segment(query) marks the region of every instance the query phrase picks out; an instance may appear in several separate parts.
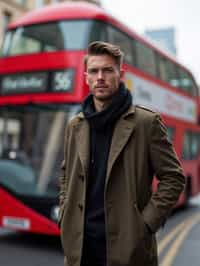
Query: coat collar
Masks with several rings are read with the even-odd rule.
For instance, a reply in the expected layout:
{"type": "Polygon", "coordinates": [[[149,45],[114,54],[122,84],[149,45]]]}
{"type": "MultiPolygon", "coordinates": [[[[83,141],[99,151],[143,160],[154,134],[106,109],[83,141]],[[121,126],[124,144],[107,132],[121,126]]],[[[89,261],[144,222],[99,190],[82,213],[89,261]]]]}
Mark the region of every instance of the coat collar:
{"type": "Polygon", "coordinates": [[[83,169],[85,176],[87,176],[88,169],[89,165],[89,159],[90,143],[89,136],[90,138],[90,133],[89,124],[82,113],[78,114],[79,119],[79,123],[76,126],[76,140],[77,144],[78,152],[83,169]]]}
{"type": "MultiPolygon", "coordinates": [[[[122,118],[125,118],[129,116],[130,115],[134,114],[135,113],[135,109],[136,107],[132,105],[131,105],[130,109],[129,107],[128,109],[122,116],[122,118]]],[[[83,112],[81,112],[77,114],[77,117],[81,120],[79,121],[84,120],[85,120],[85,118],[83,112]]]]}
{"type": "MultiPolygon", "coordinates": [[[[131,134],[133,133],[135,126],[134,120],[132,118],[135,112],[135,106],[131,106],[120,118],[117,122],[114,130],[110,149],[108,161],[106,180],[106,184],[108,180],[114,163],[117,158],[125,145],[127,142],[131,134]]],[[[89,125],[82,112],[77,115],[79,121],[76,125],[76,138],[79,156],[82,164],[85,175],[87,176],[88,169],[89,165],[90,139],[90,134],[89,125]]]]}

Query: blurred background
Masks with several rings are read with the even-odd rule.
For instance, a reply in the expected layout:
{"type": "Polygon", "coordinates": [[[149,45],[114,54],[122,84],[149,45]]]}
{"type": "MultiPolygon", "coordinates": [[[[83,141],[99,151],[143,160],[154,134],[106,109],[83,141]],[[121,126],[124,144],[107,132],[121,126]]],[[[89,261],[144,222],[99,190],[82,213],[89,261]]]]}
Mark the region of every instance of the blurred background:
{"type": "MultiPolygon", "coordinates": [[[[200,99],[199,95],[200,73],[200,29],[199,0],[138,1],[128,0],[101,0],[81,1],[92,3],[96,8],[71,9],[71,15],[57,8],[55,18],[51,8],[40,14],[41,8],[56,5],[62,2],[78,2],[80,1],[38,0],[0,0],[0,44],[1,48],[0,67],[0,265],[10,266],[14,265],[27,266],[59,266],[63,265],[63,256],[57,224],[59,206],[58,201],[59,186],[58,177],[61,173],[60,164],[63,158],[64,125],[80,110],[80,103],[89,92],[83,78],[84,65],[82,60],[89,41],[108,38],[120,46],[125,53],[125,83],[133,94],[137,103],[157,110],[162,113],[169,139],[173,144],[182,163],[187,180],[187,185],[165,227],[157,233],[160,266],[199,266],[200,256],[200,134],[200,99]],[[93,13],[98,15],[102,23],[97,21],[93,13]],[[77,21],[71,22],[72,14],[77,21]],[[115,29],[105,23],[115,25],[115,29]],[[34,14],[25,17],[26,14],[34,14]]],[[[156,180],[152,186],[156,189],[156,180]]]]}

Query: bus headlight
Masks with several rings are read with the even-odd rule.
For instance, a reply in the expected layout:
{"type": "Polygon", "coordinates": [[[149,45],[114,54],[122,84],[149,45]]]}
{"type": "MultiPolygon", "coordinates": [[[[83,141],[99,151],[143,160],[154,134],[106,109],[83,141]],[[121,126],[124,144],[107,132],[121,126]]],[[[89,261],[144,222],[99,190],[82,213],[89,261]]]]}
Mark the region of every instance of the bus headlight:
{"type": "Polygon", "coordinates": [[[51,219],[57,222],[58,221],[59,211],[59,206],[55,205],[57,206],[53,206],[51,212],[51,219]]]}
{"type": "Polygon", "coordinates": [[[52,87],[52,91],[57,92],[70,92],[72,90],[73,86],[74,73],[74,69],[68,69],[64,70],[59,70],[54,72],[53,74],[52,87]]]}

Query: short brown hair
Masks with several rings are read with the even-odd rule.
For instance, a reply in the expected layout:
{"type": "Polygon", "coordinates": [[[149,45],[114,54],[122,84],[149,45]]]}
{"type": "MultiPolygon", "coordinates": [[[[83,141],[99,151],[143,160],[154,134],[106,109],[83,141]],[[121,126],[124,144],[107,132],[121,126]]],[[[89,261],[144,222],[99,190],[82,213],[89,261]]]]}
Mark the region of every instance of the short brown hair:
{"type": "Polygon", "coordinates": [[[91,55],[108,55],[112,57],[115,61],[119,69],[123,61],[123,52],[121,51],[119,46],[111,44],[111,43],[99,41],[95,41],[95,42],[90,43],[87,50],[87,53],[84,59],[84,63],[86,68],[87,68],[87,64],[88,60],[91,55]]]}

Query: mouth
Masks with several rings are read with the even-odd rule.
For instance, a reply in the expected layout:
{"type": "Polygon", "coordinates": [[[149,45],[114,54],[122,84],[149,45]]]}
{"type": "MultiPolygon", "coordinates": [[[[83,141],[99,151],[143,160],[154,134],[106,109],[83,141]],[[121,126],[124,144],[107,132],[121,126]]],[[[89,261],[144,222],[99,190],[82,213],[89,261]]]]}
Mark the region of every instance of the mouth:
{"type": "Polygon", "coordinates": [[[104,84],[100,85],[95,86],[95,88],[99,89],[103,88],[107,88],[108,87],[104,84]]]}

